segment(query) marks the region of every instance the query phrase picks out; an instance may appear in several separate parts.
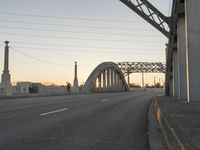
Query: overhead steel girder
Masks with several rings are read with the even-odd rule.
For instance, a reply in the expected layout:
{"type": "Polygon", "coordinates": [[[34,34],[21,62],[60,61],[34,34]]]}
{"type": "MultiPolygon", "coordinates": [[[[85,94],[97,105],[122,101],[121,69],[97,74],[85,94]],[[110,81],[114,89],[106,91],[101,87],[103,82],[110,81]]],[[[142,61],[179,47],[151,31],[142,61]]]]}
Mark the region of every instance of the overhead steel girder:
{"type": "Polygon", "coordinates": [[[124,76],[126,76],[132,73],[165,73],[166,71],[166,65],[164,63],[160,62],[118,62],[117,64],[118,66],[121,70],[124,76]]]}
{"type": "Polygon", "coordinates": [[[170,18],[164,15],[149,2],[146,0],[119,0],[126,5],[136,13],[148,22],[157,29],[168,38],[170,37],[170,18]]]}

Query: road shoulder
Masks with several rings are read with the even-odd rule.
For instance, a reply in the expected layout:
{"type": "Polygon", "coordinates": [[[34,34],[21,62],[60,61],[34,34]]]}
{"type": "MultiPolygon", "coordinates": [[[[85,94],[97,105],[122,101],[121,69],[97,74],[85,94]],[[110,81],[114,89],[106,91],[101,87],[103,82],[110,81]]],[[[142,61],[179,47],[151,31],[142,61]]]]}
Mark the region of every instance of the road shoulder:
{"type": "Polygon", "coordinates": [[[150,150],[166,150],[168,149],[163,135],[160,127],[158,123],[156,115],[155,102],[155,98],[153,98],[149,108],[148,117],[148,132],[149,142],[149,146],[150,150]]]}

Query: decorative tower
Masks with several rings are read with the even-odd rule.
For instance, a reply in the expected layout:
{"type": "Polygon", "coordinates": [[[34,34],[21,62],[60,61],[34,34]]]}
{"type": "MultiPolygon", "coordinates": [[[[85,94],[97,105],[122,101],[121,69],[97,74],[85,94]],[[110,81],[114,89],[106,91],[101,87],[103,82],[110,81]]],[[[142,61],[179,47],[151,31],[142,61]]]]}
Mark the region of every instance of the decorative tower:
{"type": "Polygon", "coordinates": [[[78,80],[77,75],[77,62],[75,62],[75,68],[74,77],[73,88],[73,92],[74,94],[78,94],[79,92],[78,80]]]}
{"type": "Polygon", "coordinates": [[[4,65],[4,68],[1,80],[0,89],[0,95],[3,96],[11,96],[12,94],[12,87],[10,79],[9,68],[9,47],[8,45],[9,41],[5,41],[6,46],[5,47],[4,65]]]}

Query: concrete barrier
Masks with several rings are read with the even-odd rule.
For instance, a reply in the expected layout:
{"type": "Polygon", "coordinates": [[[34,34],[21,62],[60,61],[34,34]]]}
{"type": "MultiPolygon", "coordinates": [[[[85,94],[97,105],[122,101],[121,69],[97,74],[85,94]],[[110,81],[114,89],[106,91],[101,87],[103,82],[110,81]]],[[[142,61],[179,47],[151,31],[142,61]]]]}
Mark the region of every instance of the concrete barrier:
{"type": "Polygon", "coordinates": [[[163,134],[166,141],[167,145],[169,149],[170,150],[186,150],[186,149],[179,139],[174,131],[174,130],[171,126],[167,118],[167,117],[162,111],[159,105],[159,102],[157,101],[156,100],[155,105],[157,118],[163,134]]]}

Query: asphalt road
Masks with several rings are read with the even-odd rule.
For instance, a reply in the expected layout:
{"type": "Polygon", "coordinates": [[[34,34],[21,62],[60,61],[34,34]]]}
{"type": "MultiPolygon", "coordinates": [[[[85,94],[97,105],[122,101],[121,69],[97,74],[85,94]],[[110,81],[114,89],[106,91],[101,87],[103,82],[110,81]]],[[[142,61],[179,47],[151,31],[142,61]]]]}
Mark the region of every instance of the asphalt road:
{"type": "Polygon", "coordinates": [[[128,92],[126,93],[111,93],[103,94],[81,95],[62,96],[50,97],[26,98],[18,99],[0,100],[0,150],[148,150],[147,121],[147,116],[149,104],[151,99],[156,93],[148,92],[128,92]]]}

